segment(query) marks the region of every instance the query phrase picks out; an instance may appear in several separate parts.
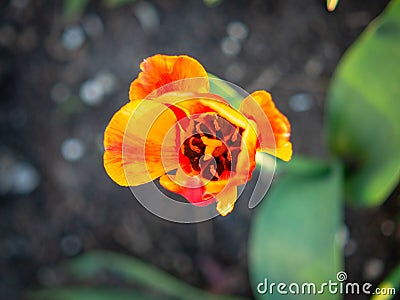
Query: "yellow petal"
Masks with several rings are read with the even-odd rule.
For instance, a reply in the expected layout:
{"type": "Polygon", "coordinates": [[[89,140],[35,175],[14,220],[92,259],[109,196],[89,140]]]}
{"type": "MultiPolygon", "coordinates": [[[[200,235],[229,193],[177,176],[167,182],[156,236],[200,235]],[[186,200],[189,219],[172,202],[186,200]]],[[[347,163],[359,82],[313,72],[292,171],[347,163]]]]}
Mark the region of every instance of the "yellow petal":
{"type": "Polygon", "coordinates": [[[327,0],[327,3],[326,3],[328,11],[330,11],[330,12],[334,11],[339,1],[340,0],[327,0]]]}
{"type": "Polygon", "coordinates": [[[216,196],[217,200],[217,206],[216,208],[220,215],[225,216],[233,210],[235,202],[236,202],[237,198],[237,187],[235,186],[230,186],[225,189],[220,193],[216,196]]]}
{"type": "Polygon", "coordinates": [[[293,150],[292,149],[292,143],[288,142],[279,148],[274,149],[270,149],[266,148],[262,149],[262,152],[264,152],[279,158],[284,161],[290,161],[292,157],[293,150]]]}
{"type": "Polygon", "coordinates": [[[253,171],[256,165],[255,157],[256,153],[256,147],[258,139],[256,132],[253,126],[249,125],[242,134],[241,152],[238,154],[237,161],[236,170],[237,174],[233,177],[235,185],[241,185],[246,183],[251,177],[253,171]]]}
{"type": "Polygon", "coordinates": [[[134,186],[149,182],[171,170],[175,169],[179,165],[177,157],[176,134],[176,119],[174,113],[165,106],[157,102],[136,100],[129,103],[122,107],[112,118],[105,131],[104,138],[104,166],[109,176],[118,184],[124,186],[134,186]]]}

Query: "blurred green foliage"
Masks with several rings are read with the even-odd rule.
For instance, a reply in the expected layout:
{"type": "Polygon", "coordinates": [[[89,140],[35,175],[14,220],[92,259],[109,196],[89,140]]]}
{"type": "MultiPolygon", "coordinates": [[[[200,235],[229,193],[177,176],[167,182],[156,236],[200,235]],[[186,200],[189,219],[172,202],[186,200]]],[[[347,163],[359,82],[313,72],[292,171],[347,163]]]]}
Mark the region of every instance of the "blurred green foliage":
{"type": "MultiPolygon", "coordinates": [[[[299,298],[292,295],[286,295],[275,292],[269,291],[264,295],[257,292],[257,285],[263,282],[266,277],[269,283],[314,283],[318,291],[322,283],[336,278],[337,271],[343,270],[342,246],[337,238],[341,228],[343,219],[342,213],[341,194],[342,175],[340,163],[323,164],[322,162],[296,157],[297,163],[286,169],[286,174],[279,179],[273,186],[267,197],[257,209],[252,226],[249,249],[250,276],[257,299],[284,299],[299,298]]],[[[324,299],[339,299],[339,295],[324,293],[324,299]]],[[[306,295],[306,299],[318,299],[322,295],[306,295]]]]}
{"type": "Polygon", "coordinates": [[[81,256],[68,261],[63,265],[63,269],[77,280],[83,283],[95,278],[96,276],[105,272],[113,275],[125,282],[135,284],[135,289],[121,289],[114,287],[102,287],[105,289],[89,288],[82,286],[76,286],[72,288],[59,288],[31,291],[28,296],[30,299],[53,300],[67,300],[72,299],[76,300],[99,299],[114,299],[118,300],[131,299],[168,299],[183,300],[187,299],[196,300],[246,300],[245,298],[217,295],[210,293],[189,285],[162,271],[151,265],[134,258],[125,255],[102,251],[97,251],[81,255],[81,256]],[[104,297],[108,294],[109,298],[104,297]]]}
{"type": "MultiPolygon", "coordinates": [[[[278,163],[277,173],[282,175],[277,181],[258,209],[253,222],[250,243],[250,272],[253,290],[256,298],[279,299],[339,299],[343,297],[339,294],[309,295],[282,295],[278,293],[261,295],[257,292],[257,286],[266,276],[272,283],[311,282],[317,285],[328,280],[335,280],[337,271],[343,270],[343,258],[341,246],[338,242],[342,225],[342,204],[344,199],[348,199],[350,203],[369,205],[381,205],[399,182],[400,164],[400,24],[400,0],[394,0],[387,8],[365,31],[347,52],[339,65],[331,83],[328,98],[328,134],[329,144],[335,163],[312,162],[295,156],[289,164],[278,163]]],[[[400,287],[400,266],[382,283],[383,287],[400,287]]],[[[385,295],[374,299],[391,299],[394,295],[385,295]]]]}
{"type": "Polygon", "coordinates": [[[371,23],[355,44],[351,47],[342,60],[333,78],[328,97],[328,136],[332,152],[346,163],[346,197],[351,203],[366,205],[378,205],[385,201],[394,188],[398,184],[400,172],[400,62],[400,1],[393,1],[380,17],[371,23]]]}
{"type": "Polygon", "coordinates": [[[64,0],[63,3],[63,15],[68,18],[78,16],[82,14],[86,7],[89,2],[89,0],[64,0]]]}
{"type": "MultiPolygon", "coordinates": [[[[73,19],[79,17],[85,10],[90,0],[64,0],[63,3],[63,16],[67,19],[73,19]]],[[[129,4],[134,2],[137,0],[102,0],[102,4],[103,4],[109,7],[116,7],[122,5],[129,4]]]]}
{"type": "Polygon", "coordinates": [[[147,296],[145,294],[130,290],[126,289],[117,288],[101,287],[91,287],[81,286],[77,287],[71,287],[51,288],[28,293],[29,299],[36,300],[104,300],[109,300],[113,299],[118,300],[156,300],[160,298],[158,298],[147,296]]]}
{"type": "Polygon", "coordinates": [[[215,7],[222,3],[223,0],[203,0],[204,4],[209,7],[215,7]]]}

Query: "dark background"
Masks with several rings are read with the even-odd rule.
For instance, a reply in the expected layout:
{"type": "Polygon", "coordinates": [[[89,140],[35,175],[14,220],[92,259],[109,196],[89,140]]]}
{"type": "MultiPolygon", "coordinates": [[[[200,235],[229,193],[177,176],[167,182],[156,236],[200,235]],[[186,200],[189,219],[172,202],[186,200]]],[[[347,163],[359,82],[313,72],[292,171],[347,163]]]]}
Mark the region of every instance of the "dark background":
{"type": "MultiPolygon", "coordinates": [[[[324,134],[324,108],[329,81],[340,58],[369,22],[381,12],[388,1],[341,1],[335,12],[328,13],[323,0],[285,1],[223,1],[213,8],[200,1],[136,1],[122,6],[110,7],[99,1],[90,1],[82,15],[65,18],[61,1],[39,1],[15,0],[0,2],[0,134],[0,299],[19,299],[22,292],[33,288],[59,286],[69,281],[54,269],[61,261],[93,249],[105,249],[127,254],[147,261],[193,285],[215,292],[251,296],[247,266],[247,244],[252,212],[241,201],[229,216],[198,224],[184,225],[162,220],[148,212],[135,200],[128,189],[119,187],[108,178],[102,167],[102,134],[113,113],[128,101],[129,84],[138,74],[140,61],[153,54],[186,54],[197,58],[209,72],[237,84],[250,92],[256,89],[266,89],[271,92],[278,107],[291,119],[294,153],[322,158],[328,156],[324,134]]],[[[399,260],[400,246],[400,229],[398,225],[399,197],[397,192],[379,209],[346,208],[343,235],[345,240],[346,270],[351,281],[379,283],[394,267],[399,260]]]]}

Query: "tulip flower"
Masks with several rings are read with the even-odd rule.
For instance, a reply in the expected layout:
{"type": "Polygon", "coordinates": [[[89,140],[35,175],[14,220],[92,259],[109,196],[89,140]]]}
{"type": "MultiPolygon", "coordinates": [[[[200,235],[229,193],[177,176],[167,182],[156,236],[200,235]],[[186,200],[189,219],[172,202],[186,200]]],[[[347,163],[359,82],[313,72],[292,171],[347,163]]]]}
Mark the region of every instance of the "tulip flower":
{"type": "Polygon", "coordinates": [[[292,145],[290,141],[290,124],[286,117],[277,109],[269,93],[265,91],[257,91],[243,99],[239,109],[235,109],[222,97],[210,92],[209,79],[206,71],[198,61],[188,56],[155,55],[143,61],[140,66],[141,72],[131,84],[129,94],[130,101],[114,114],[104,133],[104,167],[111,179],[121,186],[137,186],[159,179],[160,184],[166,189],[182,196],[194,205],[201,206],[216,203],[216,210],[224,216],[231,212],[237,199],[237,187],[249,181],[256,165],[255,158],[257,151],[266,152],[288,162],[292,155],[292,145]]]}

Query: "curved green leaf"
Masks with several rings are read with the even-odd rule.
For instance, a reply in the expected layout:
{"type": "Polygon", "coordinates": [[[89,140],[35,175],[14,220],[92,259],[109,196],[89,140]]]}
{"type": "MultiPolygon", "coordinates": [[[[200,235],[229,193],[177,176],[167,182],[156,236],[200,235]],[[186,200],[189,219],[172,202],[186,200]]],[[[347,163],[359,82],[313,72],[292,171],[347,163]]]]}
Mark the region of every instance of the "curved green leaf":
{"type": "Polygon", "coordinates": [[[34,291],[27,293],[27,298],[31,300],[155,300],[160,298],[149,297],[145,295],[132,291],[123,289],[110,288],[98,287],[65,287],[61,288],[52,288],[34,291]]]}
{"type": "Polygon", "coordinates": [[[342,221],[341,190],[341,169],[338,165],[326,166],[325,171],[321,172],[321,163],[303,160],[298,170],[288,172],[275,182],[266,198],[257,210],[251,229],[249,255],[250,277],[254,293],[257,299],[268,299],[272,300],[281,299],[339,299],[339,295],[330,294],[326,292],[322,294],[312,294],[294,295],[288,291],[288,287],[292,282],[300,286],[304,283],[311,283],[316,285],[316,292],[320,289],[322,283],[336,280],[336,273],[343,268],[341,246],[336,237],[341,228],[342,221]],[[265,288],[265,280],[269,281],[267,285],[285,283],[288,294],[281,294],[277,292],[277,286],[267,289],[266,293],[262,293],[265,288]]]}
{"type": "Polygon", "coordinates": [[[79,257],[67,262],[65,266],[77,279],[86,280],[92,278],[100,272],[106,270],[116,274],[128,282],[137,284],[151,291],[156,291],[174,299],[213,300],[247,300],[243,298],[230,296],[218,295],[207,292],[192,286],[160,270],[153,266],[131,257],[125,255],[102,251],[97,251],[84,254],[79,257]]]}
{"type": "Polygon", "coordinates": [[[371,23],[356,43],[351,47],[342,60],[333,78],[328,95],[328,123],[330,146],[332,152],[346,162],[346,196],[353,203],[368,205],[374,205],[381,204],[388,196],[399,181],[400,173],[400,28],[400,0],[394,0],[378,19],[371,23]]]}

